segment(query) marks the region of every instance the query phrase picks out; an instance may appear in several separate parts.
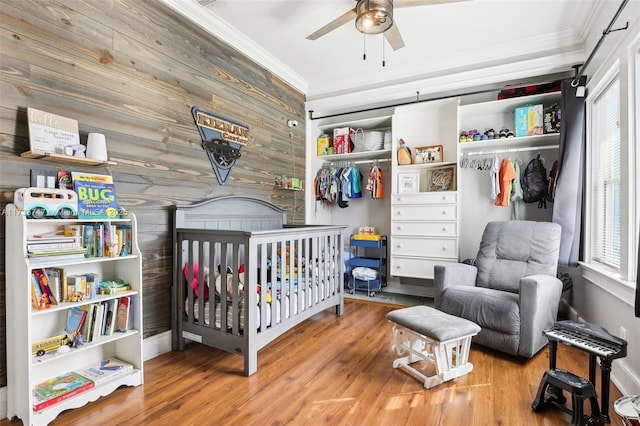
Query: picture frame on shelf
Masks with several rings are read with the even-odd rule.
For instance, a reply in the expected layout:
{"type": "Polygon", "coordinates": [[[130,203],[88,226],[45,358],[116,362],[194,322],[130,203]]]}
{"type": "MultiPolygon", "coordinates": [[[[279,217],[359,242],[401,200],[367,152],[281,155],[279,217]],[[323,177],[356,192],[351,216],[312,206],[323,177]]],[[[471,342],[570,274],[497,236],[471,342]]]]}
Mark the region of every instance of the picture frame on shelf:
{"type": "Polygon", "coordinates": [[[454,164],[450,165],[437,167],[428,168],[426,175],[427,180],[426,183],[426,190],[430,192],[441,191],[453,191],[457,190],[457,166],[454,164]]]}
{"type": "Polygon", "coordinates": [[[398,193],[415,193],[419,192],[420,180],[420,173],[408,173],[404,174],[398,174],[398,193]]]}
{"type": "Polygon", "coordinates": [[[413,164],[427,164],[434,163],[443,162],[444,154],[443,149],[443,145],[434,145],[430,146],[422,146],[414,148],[414,157],[413,164]]]}

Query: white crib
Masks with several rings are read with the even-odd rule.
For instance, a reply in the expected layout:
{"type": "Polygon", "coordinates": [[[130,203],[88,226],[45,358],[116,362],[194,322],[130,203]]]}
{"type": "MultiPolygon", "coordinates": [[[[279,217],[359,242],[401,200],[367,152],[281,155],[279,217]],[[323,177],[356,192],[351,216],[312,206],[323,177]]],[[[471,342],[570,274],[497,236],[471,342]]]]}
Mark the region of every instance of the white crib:
{"type": "Polygon", "coordinates": [[[286,211],[266,201],[248,197],[229,196],[215,198],[191,205],[179,205],[174,208],[174,283],[172,292],[173,350],[184,350],[186,339],[244,356],[244,374],[248,376],[257,371],[257,352],[273,340],[304,320],[334,305],[338,316],[343,314],[343,284],[344,276],[342,226],[286,226],[286,211]]]}

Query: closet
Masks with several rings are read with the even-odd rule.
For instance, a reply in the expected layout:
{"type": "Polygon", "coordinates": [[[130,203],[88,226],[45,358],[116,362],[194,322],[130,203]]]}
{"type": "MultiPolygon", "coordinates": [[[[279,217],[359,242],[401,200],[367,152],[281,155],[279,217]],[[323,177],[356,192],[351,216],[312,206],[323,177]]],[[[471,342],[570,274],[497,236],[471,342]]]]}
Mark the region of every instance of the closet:
{"type": "MultiPolygon", "coordinates": [[[[433,265],[446,262],[456,262],[475,257],[485,225],[488,221],[513,219],[517,216],[513,204],[498,207],[492,196],[490,165],[508,158],[522,173],[528,163],[540,154],[548,173],[558,156],[559,132],[535,130],[529,135],[516,129],[516,109],[532,107],[537,112],[560,105],[560,92],[555,92],[497,100],[498,91],[479,96],[456,97],[312,119],[307,122],[307,182],[313,182],[316,174],[323,167],[348,165],[360,168],[364,182],[372,164],[379,164],[384,176],[384,198],[372,199],[363,189],[363,198],[352,201],[346,209],[318,201],[313,191],[306,190],[306,222],[312,224],[346,224],[345,241],[362,226],[374,226],[378,234],[389,235],[389,256],[386,291],[423,296],[432,296],[433,265]],[[318,155],[318,137],[323,134],[332,135],[333,128],[342,128],[391,131],[391,146],[384,149],[346,154],[318,155]],[[400,143],[409,148],[411,161],[407,163],[408,155],[398,158],[400,143]],[[485,131],[495,138],[482,137],[485,131]],[[473,135],[462,141],[462,134],[473,135]]],[[[546,208],[538,208],[537,203],[521,203],[518,217],[529,220],[551,221],[553,204],[548,201],[546,208]]]]}
{"type": "MultiPolygon", "coordinates": [[[[458,173],[460,189],[460,260],[476,257],[483,230],[487,222],[497,220],[510,220],[516,218],[513,202],[508,206],[495,206],[495,200],[491,198],[492,190],[491,176],[488,165],[497,159],[500,163],[505,157],[518,164],[521,175],[528,163],[539,155],[543,159],[548,174],[554,162],[558,157],[559,133],[545,133],[537,135],[491,139],[458,143],[459,151],[459,162],[458,173]]],[[[483,134],[486,129],[494,129],[497,136],[502,128],[506,128],[515,132],[516,108],[541,104],[544,108],[560,104],[560,92],[553,92],[544,94],[466,104],[462,98],[459,110],[459,133],[476,129],[483,134]]],[[[551,221],[553,204],[547,201],[546,208],[539,208],[537,203],[522,203],[520,219],[539,221],[551,221]]]]}

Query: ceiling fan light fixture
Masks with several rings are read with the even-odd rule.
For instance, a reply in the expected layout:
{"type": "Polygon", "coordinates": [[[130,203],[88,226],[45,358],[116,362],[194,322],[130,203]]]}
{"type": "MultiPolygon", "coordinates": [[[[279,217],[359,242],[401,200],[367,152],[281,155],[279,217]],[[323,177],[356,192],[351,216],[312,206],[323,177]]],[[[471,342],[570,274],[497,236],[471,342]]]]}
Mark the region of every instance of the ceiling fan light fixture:
{"type": "Polygon", "coordinates": [[[356,6],[356,19],[355,24],[357,29],[364,34],[379,34],[388,30],[393,24],[393,9],[392,0],[359,0],[356,6]]]}

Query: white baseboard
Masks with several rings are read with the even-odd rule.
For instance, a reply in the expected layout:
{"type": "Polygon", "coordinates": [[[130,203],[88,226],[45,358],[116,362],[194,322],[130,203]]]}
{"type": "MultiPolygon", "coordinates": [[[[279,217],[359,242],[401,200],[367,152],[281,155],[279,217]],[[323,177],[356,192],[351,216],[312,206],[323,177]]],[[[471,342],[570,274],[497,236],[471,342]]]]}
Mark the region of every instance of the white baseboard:
{"type": "Polygon", "coordinates": [[[171,330],[143,339],[143,357],[144,361],[147,361],[172,350],[172,331],[171,330]]]}
{"type": "Polygon", "coordinates": [[[7,416],[7,386],[0,388],[0,419],[5,419],[7,416]]]}
{"type": "MultiPolygon", "coordinates": [[[[143,340],[143,360],[147,361],[172,350],[172,331],[168,331],[149,337],[143,340]]],[[[0,419],[3,419],[7,417],[7,386],[0,388],[0,419]]]]}

